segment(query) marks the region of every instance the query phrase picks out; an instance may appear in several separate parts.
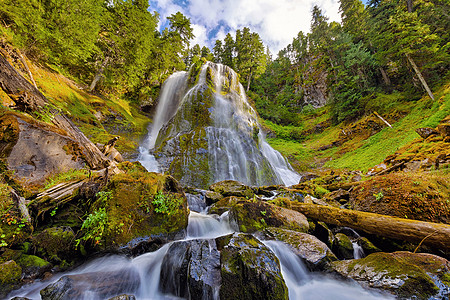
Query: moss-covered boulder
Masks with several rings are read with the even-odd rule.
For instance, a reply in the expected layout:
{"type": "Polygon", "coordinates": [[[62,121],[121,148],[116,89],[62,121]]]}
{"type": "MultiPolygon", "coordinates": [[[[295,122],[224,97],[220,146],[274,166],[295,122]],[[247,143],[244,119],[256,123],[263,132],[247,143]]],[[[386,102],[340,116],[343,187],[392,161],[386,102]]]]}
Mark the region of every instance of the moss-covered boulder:
{"type": "Polygon", "coordinates": [[[221,271],[222,281],[220,288],[220,299],[288,299],[288,290],[283,279],[278,259],[272,251],[251,235],[239,233],[216,238],[217,246],[220,252],[221,271]]]}
{"type": "Polygon", "coordinates": [[[335,254],[336,252],[337,257],[341,259],[350,259],[354,258],[353,255],[353,246],[352,242],[348,236],[342,233],[337,233],[335,234],[335,238],[332,249],[335,254]]]}
{"type": "Polygon", "coordinates": [[[22,270],[20,266],[16,262],[11,260],[0,264],[0,297],[4,297],[12,290],[19,285],[21,280],[22,270]]]}
{"type": "Polygon", "coordinates": [[[212,191],[220,194],[224,196],[225,197],[229,196],[233,196],[247,198],[249,199],[254,197],[254,194],[253,189],[237,181],[233,180],[224,180],[213,184],[208,188],[212,191]]]}
{"type": "Polygon", "coordinates": [[[76,239],[74,231],[69,227],[52,227],[44,230],[32,238],[32,244],[35,251],[41,255],[47,258],[51,261],[56,264],[60,264],[65,260],[72,260],[78,256],[78,252],[75,246],[76,244],[76,239]]]}
{"type": "Polygon", "coordinates": [[[331,249],[332,249],[334,244],[335,238],[334,233],[331,231],[326,223],[319,221],[315,224],[315,225],[313,233],[317,238],[323,242],[331,249]]]}
{"type": "Polygon", "coordinates": [[[368,255],[376,252],[380,252],[383,251],[376,246],[368,239],[365,237],[358,237],[356,241],[358,244],[363,250],[366,255],[368,255]]]}
{"type": "Polygon", "coordinates": [[[307,232],[309,229],[309,224],[305,216],[298,212],[271,204],[260,200],[248,200],[243,198],[229,197],[215,203],[211,209],[211,212],[215,213],[222,212],[229,209],[230,211],[229,215],[231,222],[237,224],[241,232],[246,232],[250,233],[258,231],[268,227],[279,227],[303,232],[307,232]]]}
{"type": "Polygon", "coordinates": [[[280,228],[275,228],[271,227],[264,230],[264,233],[267,237],[274,238],[289,245],[296,255],[300,257],[305,263],[309,269],[315,271],[323,269],[327,263],[338,260],[333,253],[327,246],[327,245],[312,235],[308,234],[280,228]]]}
{"type": "Polygon", "coordinates": [[[23,274],[22,276],[27,279],[33,279],[41,277],[46,272],[50,271],[53,265],[47,261],[39,257],[34,255],[30,255],[22,254],[17,260],[16,258],[16,263],[21,266],[23,274]]]}
{"type": "Polygon", "coordinates": [[[383,289],[391,292],[401,299],[427,299],[431,296],[438,294],[440,290],[436,284],[448,290],[450,286],[448,280],[450,273],[450,263],[446,259],[430,254],[422,254],[407,252],[400,252],[388,253],[381,252],[374,253],[362,259],[341,261],[333,262],[329,264],[331,269],[344,277],[351,278],[370,287],[383,289]]]}
{"type": "Polygon", "coordinates": [[[150,241],[154,238],[173,238],[178,235],[184,236],[187,225],[189,212],[187,206],[187,199],[181,187],[172,176],[148,172],[137,162],[133,164],[128,162],[118,166],[126,172],[112,176],[108,184],[97,194],[97,198],[90,208],[90,214],[83,223],[82,232],[85,235],[81,238],[98,249],[115,249],[122,248],[125,252],[127,247],[135,244],[133,240],[138,239],[150,241]]]}

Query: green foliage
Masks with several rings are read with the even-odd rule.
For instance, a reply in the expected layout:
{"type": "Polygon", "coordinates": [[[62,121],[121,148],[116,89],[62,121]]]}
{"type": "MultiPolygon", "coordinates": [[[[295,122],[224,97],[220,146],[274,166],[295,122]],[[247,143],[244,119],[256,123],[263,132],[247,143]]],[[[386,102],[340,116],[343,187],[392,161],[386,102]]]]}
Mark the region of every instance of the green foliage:
{"type": "Polygon", "coordinates": [[[82,242],[91,241],[96,245],[101,245],[101,241],[104,233],[107,227],[108,221],[108,216],[106,212],[105,208],[100,208],[89,215],[84,221],[81,228],[81,232],[83,232],[83,236],[75,241],[77,246],[82,242]]]}
{"type": "Polygon", "coordinates": [[[170,215],[176,213],[182,203],[182,201],[175,196],[171,194],[164,194],[160,191],[158,191],[155,195],[152,201],[152,203],[154,206],[155,212],[158,213],[170,215]]]}
{"type": "Polygon", "coordinates": [[[63,182],[66,182],[74,180],[80,180],[88,177],[88,171],[85,169],[72,169],[70,170],[62,173],[58,173],[54,175],[47,178],[43,189],[45,190],[51,188],[51,187],[63,182]]]}
{"type": "Polygon", "coordinates": [[[375,197],[375,198],[377,202],[380,202],[383,198],[384,196],[382,190],[378,193],[372,195],[375,197]]]}

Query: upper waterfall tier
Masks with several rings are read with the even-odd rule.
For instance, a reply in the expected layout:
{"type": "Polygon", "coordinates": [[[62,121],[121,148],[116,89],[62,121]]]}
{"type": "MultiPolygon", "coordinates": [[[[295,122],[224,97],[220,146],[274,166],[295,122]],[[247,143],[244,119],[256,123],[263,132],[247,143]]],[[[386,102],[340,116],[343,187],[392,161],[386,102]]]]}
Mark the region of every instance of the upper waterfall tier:
{"type": "Polygon", "coordinates": [[[152,127],[144,147],[153,151],[162,171],[167,171],[184,184],[199,187],[206,187],[214,182],[227,179],[237,180],[249,185],[258,185],[281,184],[290,185],[298,183],[299,177],[281,155],[266,143],[260,129],[255,111],[248,103],[243,87],[239,82],[238,75],[230,68],[224,65],[207,62],[201,66],[193,65],[188,73],[179,71],[167,79],[161,91],[161,95],[152,127]]]}

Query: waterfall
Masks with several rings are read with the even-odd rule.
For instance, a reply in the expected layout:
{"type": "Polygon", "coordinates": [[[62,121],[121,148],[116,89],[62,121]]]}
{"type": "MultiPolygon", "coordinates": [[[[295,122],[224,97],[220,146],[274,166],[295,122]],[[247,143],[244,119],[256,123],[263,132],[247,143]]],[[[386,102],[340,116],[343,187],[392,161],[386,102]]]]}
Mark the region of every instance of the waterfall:
{"type": "Polygon", "coordinates": [[[192,67],[189,72],[178,72],[168,78],[163,86],[153,123],[149,129],[149,134],[141,146],[139,160],[150,171],[168,171],[183,184],[199,187],[205,187],[214,182],[230,179],[239,181],[248,185],[264,185],[279,184],[292,185],[298,183],[300,177],[292,168],[284,157],[266,142],[257,118],[257,114],[248,102],[244,90],[238,79],[238,75],[230,68],[224,65],[207,62],[200,69],[192,67]]]}

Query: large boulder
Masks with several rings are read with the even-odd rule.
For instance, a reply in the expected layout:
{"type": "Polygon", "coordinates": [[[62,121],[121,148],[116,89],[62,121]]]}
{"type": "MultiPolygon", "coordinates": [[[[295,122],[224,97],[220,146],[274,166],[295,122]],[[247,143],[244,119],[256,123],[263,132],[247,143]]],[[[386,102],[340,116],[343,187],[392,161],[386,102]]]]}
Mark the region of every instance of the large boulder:
{"type": "Polygon", "coordinates": [[[51,125],[12,112],[8,112],[0,116],[0,158],[6,162],[7,169],[14,171],[14,178],[24,185],[30,186],[43,184],[46,178],[53,174],[64,172],[73,169],[82,169],[85,165],[85,160],[80,147],[76,141],[68,137],[65,132],[51,125]]]}
{"type": "Polygon", "coordinates": [[[54,263],[60,263],[65,260],[70,260],[76,257],[77,252],[75,246],[76,242],[75,241],[76,239],[74,231],[69,227],[52,227],[44,230],[32,238],[32,243],[35,251],[41,255],[46,257],[54,263]]]}
{"type": "Polygon", "coordinates": [[[163,239],[168,240],[184,236],[187,225],[189,212],[186,197],[181,187],[175,179],[168,175],[147,172],[138,162],[134,163],[125,162],[118,166],[125,172],[113,176],[103,190],[97,194],[97,198],[90,208],[90,214],[82,229],[84,235],[83,239],[98,250],[103,249],[129,251],[136,245],[136,239],[140,242],[146,241],[150,243],[155,239],[163,239]]]}
{"type": "Polygon", "coordinates": [[[233,180],[225,180],[213,184],[208,188],[212,191],[220,194],[225,197],[230,196],[242,197],[247,198],[253,198],[254,194],[253,190],[249,187],[237,181],[233,180]]]}
{"type": "Polygon", "coordinates": [[[362,259],[331,262],[329,265],[333,271],[345,277],[353,279],[369,287],[387,290],[393,293],[401,299],[428,299],[432,296],[440,292],[442,297],[447,292],[450,286],[450,262],[443,258],[431,254],[427,254],[406,252],[400,252],[388,253],[381,252],[374,253],[362,259]],[[442,288],[441,292],[438,286],[442,288]]]}
{"type": "Polygon", "coordinates": [[[254,237],[248,234],[236,233],[234,234],[216,238],[217,246],[220,252],[221,272],[222,282],[220,288],[220,299],[288,299],[288,290],[281,274],[280,264],[278,259],[272,251],[254,237]]]}
{"type": "Polygon", "coordinates": [[[19,285],[21,278],[22,270],[20,266],[16,262],[11,260],[0,264],[0,297],[4,297],[12,290],[19,285]]]}
{"type": "Polygon", "coordinates": [[[161,291],[165,293],[169,293],[179,297],[194,299],[213,299],[215,292],[220,285],[221,280],[220,265],[220,255],[217,249],[215,240],[193,240],[176,242],[171,245],[163,259],[161,272],[160,287],[161,291]]]}
{"type": "Polygon", "coordinates": [[[309,269],[313,271],[324,269],[327,263],[338,260],[333,253],[327,246],[326,244],[322,242],[314,236],[309,234],[278,228],[271,227],[264,230],[264,234],[270,238],[274,238],[289,245],[295,254],[301,258],[309,269]]]}
{"type": "Polygon", "coordinates": [[[309,231],[309,224],[306,217],[302,214],[293,210],[281,207],[259,200],[247,200],[244,198],[229,197],[221,200],[213,205],[211,212],[216,213],[220,213],[224,210],[231,209],[229,214],[231,223],[237,225],[238,229],[242,232],[252,233],[263,229],[267,227],[277,227],[304,232],[309,231]]]}
{"type": "Polygon", "coordinates": [[[62,277],[57,281],[49,285],[40,291],[41,296],[43,300],[52,300],[57,299],[61,300],[78,299],[86,299],[90,298],[95,299],[105,299],[125,293],[129,293],[132,294],[137,292],[140,284],[139,273],[133,269],[122,269],[108,272],[98,272],[86,273],[75,275],[66,275],[62,277]]]}

